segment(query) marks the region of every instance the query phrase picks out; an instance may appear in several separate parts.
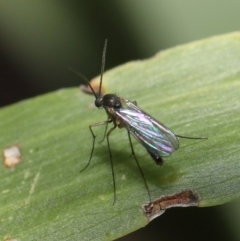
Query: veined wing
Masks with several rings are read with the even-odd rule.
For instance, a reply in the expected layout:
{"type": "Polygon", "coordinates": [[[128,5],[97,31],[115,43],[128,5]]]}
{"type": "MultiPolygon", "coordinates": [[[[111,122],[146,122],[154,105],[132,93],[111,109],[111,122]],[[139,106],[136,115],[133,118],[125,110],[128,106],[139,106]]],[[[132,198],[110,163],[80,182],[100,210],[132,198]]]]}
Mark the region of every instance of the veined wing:
{"type": "Polygon", "coordinates": [[[168,156],[176,150],[178,149],[179,145],[178,139],[171,130],[170,130],[164,125],[158,121],[153,118],[148,114],[137,106],[132,102],[128,100],[121,98],[122,106],[124,106],[115,112],[119,119],[124,121],[126,127],[135,138],[146,148],[149,153],[154,155],[163,157],[168,156]]]}

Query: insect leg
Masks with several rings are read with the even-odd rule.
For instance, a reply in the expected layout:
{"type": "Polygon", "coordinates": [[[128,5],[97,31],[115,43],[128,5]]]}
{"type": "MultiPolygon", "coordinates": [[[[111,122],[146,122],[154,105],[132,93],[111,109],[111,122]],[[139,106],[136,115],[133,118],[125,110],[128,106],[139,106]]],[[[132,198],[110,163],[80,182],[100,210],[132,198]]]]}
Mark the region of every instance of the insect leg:
{"type": "Polygon", "coordinates": [[[101,141],[98,142],[101,143],[104,141],[104,140],[106,136],[108,124],[113,121],[112,120],[111,118],[106,125],[103,137],[101,141]]]}
{"type": "Polygon", "coordinates": [[[178,135],[174,135],[178,137],[178,138],[191,139],[197,139],[195,140],[200,139],[208,139],[208,137],[193,137],[178,135]]]}
{"type": "Polygon", "coordinates": [[[113,122],[114,124],[114,126],[107,132],[106,136],[108,147],[110,159],[111,166],[112,176],[113,182],[114,198],[113,204],[115,204],[116,200],[116,188],[115,177],[114,173],[113,164],[112,155],[110,147],[109,137],[112,132],[117,126],[115,122],[113,122]]]}
{"type": "Polygon", "coordinates": [[[90,157],[88,162],[84,168],[80,170],[80,172],[84,171],[89,165],[91,161],[92,158],[95,145],[95,142],[96,136],[93,131],[92,128],[95,127],[103,125],[108,125],[109,122],[111,122],[111,120],[106,120],[108,121],[105,121],[93,124],[89,126],[89,128],[93,138],[93,142],[91,152],[90,157]]]}
{"type": "Polygon", "coordinates": [[[130,133],[129,129],[128,131],[127,129],[129,141],[132,153],[132,155],[133,155],[139,170],[144,181],[145,186],[147,190],[147,192],[149,199],[150,204],[151,202],[151,198],[148,185],[144,176],[144,174],[138,161],[135,154],[131,138],[130,133]]]}

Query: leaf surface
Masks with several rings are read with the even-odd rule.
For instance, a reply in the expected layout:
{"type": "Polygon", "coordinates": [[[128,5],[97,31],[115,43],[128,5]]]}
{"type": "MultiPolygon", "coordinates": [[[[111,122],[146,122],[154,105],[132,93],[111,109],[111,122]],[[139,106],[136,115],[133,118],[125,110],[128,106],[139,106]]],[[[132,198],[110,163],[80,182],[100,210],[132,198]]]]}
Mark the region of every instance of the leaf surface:
{"type": "MultiPolygon", "coordinates": [[[[12,170],[0,165],[1,176],[0,191],[0,233],[3,238],[9,237],[24,240],[113,240],[146,225],[148,219],[143,215],[142,205],[149,202],[142,178],[131,153],[126,130],[118,129],[111,134],[110,141],[113,157],[117,195],[117,202],[113,206],[113,189],[109,155],[106,141],[98,143],[103,138],[104,127],[96,127],[97,140],[91,165],[84,171],[79,172],[87,163],[90,155],[92,140],[88,125],[106,120],[105,110],[98,110],[94,105],[94,97],[74,88],[61,90],[25,101],[0,109],[0,148],[2,152],[7,146],[18,145],[22,155],[21,162],[12,170]]],[[[139,106],[155,118],[166,125],[176,134],[196,137],[205,136],[209,140],[192,140],[180,139],[180,149],[169,157],[164,159],[164,165],[160,167],[155,164],[143,148],[134,139],[134,148],[148,184],[153,199],[191,189],[200,197],[199,207],[223,204],[240,198],[240,140],[239,136],[240,130],[240,33],[233,33],[203,40],[163,51],[151,58],[143,61],[133,61],[106,72],[103,79],[107,93],[115,93],[132,101],[136,100],[139,106]]]]}

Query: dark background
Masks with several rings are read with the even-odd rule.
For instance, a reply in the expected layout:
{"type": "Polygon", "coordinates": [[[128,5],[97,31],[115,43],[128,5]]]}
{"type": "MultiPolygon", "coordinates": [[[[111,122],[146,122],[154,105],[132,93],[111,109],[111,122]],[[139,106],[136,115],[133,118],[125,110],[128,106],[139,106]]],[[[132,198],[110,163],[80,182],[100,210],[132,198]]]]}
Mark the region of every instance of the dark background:
{"type": "MultiPolygon", "coordinates": [[[[144,59],[152,56],[161,50],[192,41],[215,35],[239,30],[240,20],[240,1],[224,0],[201,1],[183,0],[153,0],[145,1],[141,0],[135,1],[124,0],[118,1],[103,0],[87,1],[50,1],[46,0],[38,1],[25,0],[19,1],[8,1],[0,0],[0,107],[28,98],[61,88],[73,86],[78,86],[81,82],[80,78],[68,70],[69,66],[74,67],[90,79],[100,74],[102,48],[106,37],[109,42],[107,51],[106,70],[131,60],[144,59]]],[[[146,227],[119,240],[123,241],[130,240],[179,240],[227,240],[231,241],[240,240],[240,214],[239,201],[217,207],[205,208],[177,208],[170,210],[146,227]]]]}

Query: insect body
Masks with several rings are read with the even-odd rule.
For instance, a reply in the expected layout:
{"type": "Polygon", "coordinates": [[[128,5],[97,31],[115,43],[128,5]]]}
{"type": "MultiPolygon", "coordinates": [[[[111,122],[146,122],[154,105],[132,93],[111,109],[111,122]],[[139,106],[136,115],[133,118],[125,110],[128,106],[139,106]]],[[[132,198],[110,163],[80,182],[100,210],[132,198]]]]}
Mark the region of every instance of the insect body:
{"type": "Polygon", "coordinates": [[[146,149],[156,163],[156,164],[161,165],[163,162],[161,157],[169,156],[169,155],[179,148],[179,143],[177,137],[174,133],[161,123],[156,120],[136,105],[136,102],[132,102],[126,99],[119,97],[114,94],[108,94],[99,98],[95,101],[96,107],[104,107],[109,117],[109,121],[113,121],[114,127],[118,126],[119,128],[126,127],[129,132],[134,136],[136,140],[140,142],[146,149]]]}
{"type": "Polygon", "coordinates": [[[131,140],[131,135],[145,148],[155,162],[160,166],[163,162],[162,157],[167,157],[177,150],[179,146],[178,137],[190,139],[207,139],[200,137],[187,137],[174,134],[171,130],[145,112],[145,111],[138,107],[135,101],[132,102],[116,95],[117,94],[110,94],[102,95],[101,91],[102,85],[102,78],[104,70],[107,41],[106,39],[102,57],[102,63],[100,79],[99,91],[97,94],[91,85],[84,75],[74,69],[70,69],[79,75],[86,83],[90,88],[95,97],[95,106],[99,108],[104,108],[108,117],[107,121],[105,121],[90,125],[89,128],[93,137],[93,141],[92,148],[89,160],[86,166],[81,171],[85,170],[89,165],[93,154],[96,136],[91,128],[102,125],[106,125],[104,139],[106,136],[107,141],[111,164],[113,178],[114,198],[114,203],[116,199],[116,188],[113,167],[112,155],[110,146],[109,137],[112,131],[117,127],[122,128],[126,128],[132,153],[144,181],[145,186],[147,190],[150,203],[151,199],[149,189],[145,177],[136,157],[131,140]],[[107,130],[109,123],[113,123],[113,127],[107,130]]]}

